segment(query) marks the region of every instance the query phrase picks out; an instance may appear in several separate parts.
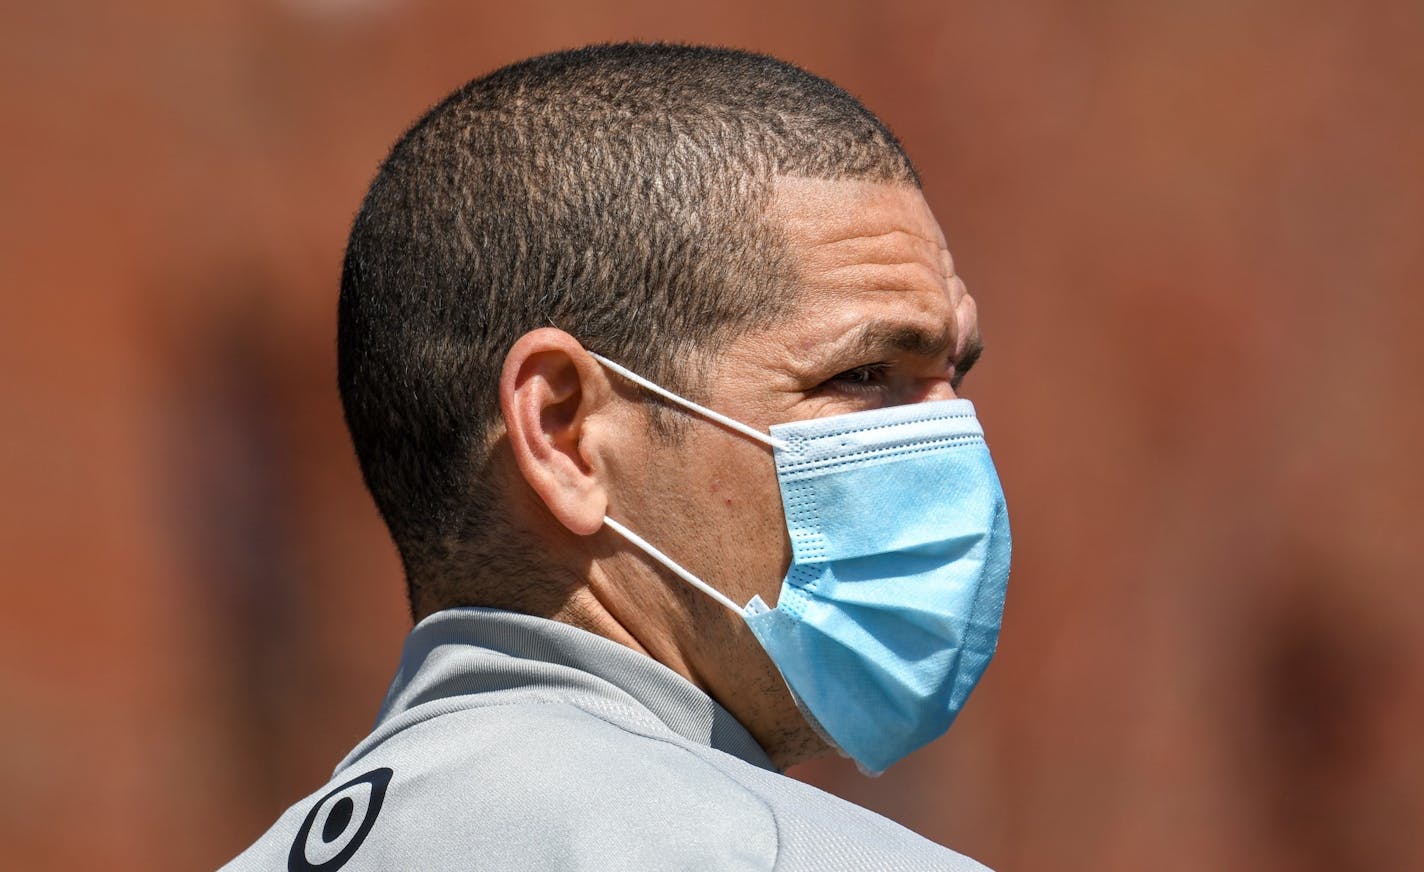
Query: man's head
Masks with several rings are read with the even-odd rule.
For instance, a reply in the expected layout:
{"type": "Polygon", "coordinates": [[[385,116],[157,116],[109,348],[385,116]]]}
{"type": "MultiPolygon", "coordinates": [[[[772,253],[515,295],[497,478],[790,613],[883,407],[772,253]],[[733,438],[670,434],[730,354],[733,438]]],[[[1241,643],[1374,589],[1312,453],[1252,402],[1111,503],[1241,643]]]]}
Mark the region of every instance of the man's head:
{"type": "Polygon", "coordinates": [[[949,396],[978,349],[974,311],[904,153],[889,131],[854,99],[826,81],[770,58],[717,49],[625,44],[567,52],[516,64],[466,86],[427,114],[393,149],[356,218],[343,272],[339,340],[340,387],[363,473],[401,552],[417,616],[453,605],[495,605],[568,620],[645,651],[709,690],[783,763],[803,758],[817,745],[748,629],[602,528],[604,514],[618,518],[736,600],[774,600],[791,555],[776,482],[765,446],[652,402],[648,394],[598,366],[588,348],[762,431],[774,423],[949,396]]]}

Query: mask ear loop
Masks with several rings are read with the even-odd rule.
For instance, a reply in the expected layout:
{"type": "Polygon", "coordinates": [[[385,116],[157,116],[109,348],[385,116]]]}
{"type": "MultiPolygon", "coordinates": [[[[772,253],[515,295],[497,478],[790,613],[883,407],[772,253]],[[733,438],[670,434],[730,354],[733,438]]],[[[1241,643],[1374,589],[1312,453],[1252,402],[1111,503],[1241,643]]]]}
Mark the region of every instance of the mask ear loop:
{"type": "Polygon", "coordinates": [[[668,569],[680,578],[703,592],[736,614],[743,615],[745,610],[728,597],[706,583],[682,567],[658,549],[617,521],[605,515],[604,522],[607,526],[650,557],[668,569]]]}
{"type": "MultiPolygon", "coordinates": [[[[785,449],[790,445],[786,441],[761,432],[743,423],[684,398],[668,390],[597,353],[589,351],[590,356],[610,370],[655,394],[726,427],[776,449],[785,449]]],[[[605,515],[603,520],[607,527],[686,582],[709,596],[732,612],[744,616],[747,611],[728,597],[685,569],[661,551],[619,522],[605,515]]]]}
{"type": "Polygon", "coordinates": [[[787,449],[790,443],[778,438],[761,432],[745,424],[673,393],[649,380],[598,354],[590,351],[590,356],[609,369],[649,391],[705,417],[721,425],[754,439],[775,449],[787,449]]]}

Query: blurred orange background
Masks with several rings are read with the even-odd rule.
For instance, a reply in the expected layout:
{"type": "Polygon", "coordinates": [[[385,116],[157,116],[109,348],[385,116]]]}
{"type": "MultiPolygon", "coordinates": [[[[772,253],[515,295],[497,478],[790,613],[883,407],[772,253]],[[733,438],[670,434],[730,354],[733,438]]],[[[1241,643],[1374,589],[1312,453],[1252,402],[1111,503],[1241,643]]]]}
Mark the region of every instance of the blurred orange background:
{"type": "Polygon", "coordinates": [[[170,870],[218,867],[316,786],[370,726],[409,624],[398,563],[347,444],[334,382],[334,311],[341,250],[359,199],[390,144],[425,108],[468,79],[523,56],[590,42],[634,38],[713,42],[767,51],[827,76],[859,96],[903,137],[982,314],[989,353],[969,381],[1009,494],[1017,551],[999,657],[950,735],[875,781],[834,760],[794,772],[1002,870],[1424,869],[1424,459],[1424,5],[1416,1],[1194,3],[570,2],[506,4],[396,0],[7,3],[0,13],[0,441],[0,621],[0,852],[8,869],[170,870]]]}

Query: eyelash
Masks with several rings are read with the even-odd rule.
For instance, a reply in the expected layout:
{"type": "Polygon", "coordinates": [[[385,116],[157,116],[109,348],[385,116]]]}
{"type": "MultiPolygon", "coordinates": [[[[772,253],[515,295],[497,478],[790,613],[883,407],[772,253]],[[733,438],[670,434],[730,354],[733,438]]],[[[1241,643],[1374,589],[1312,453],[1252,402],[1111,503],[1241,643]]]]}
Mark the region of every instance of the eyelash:
{"type": "Polygon", "coordinates": [[[890,369],[890,364],[884,362],[860,366],[840,373],[834,376],[827,383],[834,384],[838,389],[853,391],[868,391],[880,389],[881,385],[877,383],[877,377],[890,369]]]}
{"type": "MultiPolygon", "coordinates": [[[[857,367],[839,373],[828,380],[826,384],[839,390],[855,392],[864,392],[881,390],[884,386],[879,383],[879,377],[891,369],[892,365],[886,361],[857,367]]],[[[953,365],[951,369],[950,384],[953,389],[959,390],[967,372],[959,369],[957,365],[953,365]]]]}

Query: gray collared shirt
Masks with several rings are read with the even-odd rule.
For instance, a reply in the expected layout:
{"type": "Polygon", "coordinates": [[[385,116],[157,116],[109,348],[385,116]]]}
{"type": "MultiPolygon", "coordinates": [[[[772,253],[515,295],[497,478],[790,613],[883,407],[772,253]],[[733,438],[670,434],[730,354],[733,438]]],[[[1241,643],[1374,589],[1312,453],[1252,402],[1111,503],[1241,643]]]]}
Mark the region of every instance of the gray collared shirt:
{"type": "Polygon", "coordinates": [[[764,752],[732,716],[697,687],[651,658],[596,635],[553,621],[491,609],[463,608],[433,614],[412,630],[374,731],[341,762],[328,784],[290,808],[265,835],[224,869],[233,870],[447,870],[452,869],[979,870],[985,868],[886,819],[777,772],[764,752]]]}

